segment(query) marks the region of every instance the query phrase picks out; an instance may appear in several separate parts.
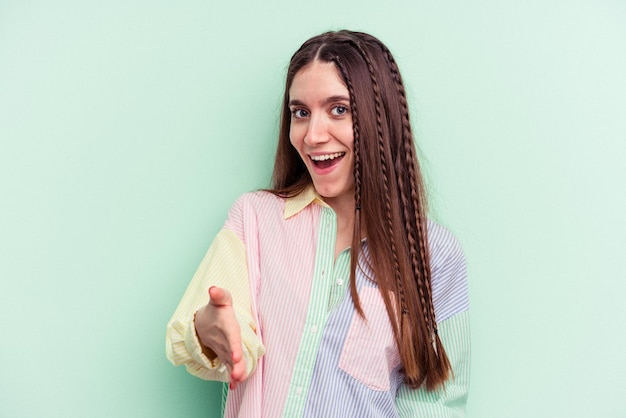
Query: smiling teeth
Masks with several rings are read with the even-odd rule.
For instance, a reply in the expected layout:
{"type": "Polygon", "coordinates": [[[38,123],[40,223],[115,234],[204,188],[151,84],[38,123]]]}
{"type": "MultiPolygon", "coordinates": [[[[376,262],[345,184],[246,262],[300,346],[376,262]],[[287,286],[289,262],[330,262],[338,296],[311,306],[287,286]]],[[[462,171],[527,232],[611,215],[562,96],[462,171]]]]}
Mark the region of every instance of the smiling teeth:
{"type": "Polygon", "coordinates": [[[323,161],[333,159],[340,157],[344,155],[344,153],[339,152],[337,153],[329,154],[314,156],[309,157],[314,161],[323,161]]]}

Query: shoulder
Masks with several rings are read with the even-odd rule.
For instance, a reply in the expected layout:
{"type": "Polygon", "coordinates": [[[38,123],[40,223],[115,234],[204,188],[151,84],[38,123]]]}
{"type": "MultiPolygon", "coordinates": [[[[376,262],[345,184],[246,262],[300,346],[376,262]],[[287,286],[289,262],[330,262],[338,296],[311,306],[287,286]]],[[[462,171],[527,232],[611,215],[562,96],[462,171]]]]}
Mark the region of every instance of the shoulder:
{"type": "Polygon", "coordinates": [[[271,211],[278,210],[283,210],[285,199],[267,191],[252,191],[254,192],[249,192],[242,195],[237,199],[230,210],[230,214],[255,212],[271,210],[271,211]]]}
{"type": "Polygon", "coordinates": [[[460,243],[456,236],[447,228],[429,219],[427,224],[428,232],[428,241],[431,258],[431,263],[445,259],[465,259],[464,253],[460,243]]]}
{"type": "Polygon", "coordinates": [[[255,191],[246,193],[240,196],[236,200],[230,209],[228,214],[228,218],[225,224],[225,228],[234,230],[238,235],[242,236],[244,229],[252,227],[260,222],[268,222],[281,219],[284,211],[285,199],[265,191],[255,191]]]}
{"type": "Polygon", "coordinates": [[[448,229],[441,225],[429,220],[428,225],[428,238],[430,253],[431,275],[432,289],[437,321],[442,321],[458,313],[469,309],[469,301],[467,277],[467,268],[465,256],[459,240],[448,229]]]}

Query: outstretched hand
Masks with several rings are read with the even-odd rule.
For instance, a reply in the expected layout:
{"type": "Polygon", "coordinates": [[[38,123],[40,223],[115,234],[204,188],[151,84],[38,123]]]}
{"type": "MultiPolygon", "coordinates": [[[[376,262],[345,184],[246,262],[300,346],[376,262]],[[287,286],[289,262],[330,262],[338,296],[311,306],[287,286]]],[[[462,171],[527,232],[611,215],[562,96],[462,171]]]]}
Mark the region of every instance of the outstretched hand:
{"type": "Polygon", "coordinates": [[[230,374],[230,389],[234,389],[247,378],[247,371],[242,346],[240,328],[235,316],[230,293],[225,289],[213,286],[208,290],[210,299],[209,303],[197,311],[195,322],[196,331],[202,345],[209,350],[204,352],[210,357],[218,357],[227,368],[230,374]]]}

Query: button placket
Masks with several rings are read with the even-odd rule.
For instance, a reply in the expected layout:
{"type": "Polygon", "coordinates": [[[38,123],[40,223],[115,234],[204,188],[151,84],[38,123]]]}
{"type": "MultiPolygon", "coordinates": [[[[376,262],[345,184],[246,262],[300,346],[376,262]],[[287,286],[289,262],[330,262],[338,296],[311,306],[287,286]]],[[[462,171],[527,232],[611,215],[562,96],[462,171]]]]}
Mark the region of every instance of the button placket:
{"type": "Polygon", "coordinates": [[[285,416],[301,416],[304,409],[304,404],[316,357],[316,353],[325,328],[328,317],[328,302],[332,288],[335,284],[334,259],[334,244],[336,240],[336,218],[332,209],[323,207],[318,230],[316,257],[314,275],[312,279],[310,300],[301,344],[293,373],[293,379],[290,384],[289,398],[292,398],[285,407],[285,416]]]}

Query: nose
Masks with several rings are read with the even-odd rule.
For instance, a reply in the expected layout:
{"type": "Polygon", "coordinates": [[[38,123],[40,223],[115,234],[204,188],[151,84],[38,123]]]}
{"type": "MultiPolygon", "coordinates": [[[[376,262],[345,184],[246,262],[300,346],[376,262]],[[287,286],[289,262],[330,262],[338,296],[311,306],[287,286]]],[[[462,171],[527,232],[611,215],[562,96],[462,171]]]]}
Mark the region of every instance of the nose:
{"type": "Polygon", "coordinates": [[[314,146],[328,141],[330,137],[328,126],[328,122],[323,116],[318,114],[319,115],[311,115],[309,121],[304,139],[305,143],[310,146],[314,146]]]}

